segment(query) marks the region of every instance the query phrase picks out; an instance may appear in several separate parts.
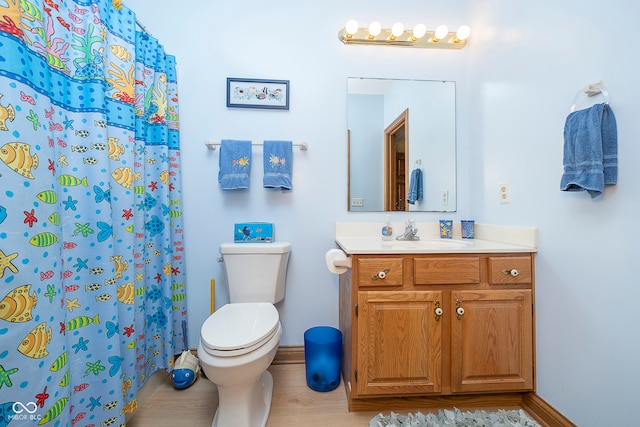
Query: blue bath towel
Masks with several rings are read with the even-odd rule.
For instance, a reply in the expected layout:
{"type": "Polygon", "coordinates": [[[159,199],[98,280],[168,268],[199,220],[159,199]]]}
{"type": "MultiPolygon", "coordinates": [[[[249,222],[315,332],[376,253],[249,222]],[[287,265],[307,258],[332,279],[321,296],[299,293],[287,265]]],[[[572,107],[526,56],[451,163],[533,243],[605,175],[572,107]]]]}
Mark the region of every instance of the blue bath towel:
{"type": "Polygon", "coordinates": [[[220,147],[218,180],[223,190],[227,190],[244,189],[249,188],[251,160],[251,153],[252,145],[251,141],[231,140],[222,140],[220,147]]]}
{"type": "Polygon", "coordinates": [[[411,172],[407,201],[410,204],[415,204],[416,201],[421,201],[423,197],[423,174],[421,168],[416,168],[411,172]]]}
{"type": "Polygon", "coordinates": [[[589,108],[573,112],[567,117],[564,132],[564,173],[561,180],[561,191],[581,191],[586,190],[593,198],[603,193],[605,185],[614,185],[617,181],[617,127],[615,117],[611,108],[608,104],[597,104],[589,108]]]}
{"type": "Polygon", "coordinates": [[[292,141],[264,141],[264,169],[263,186],[266,188],[279,188],[283,190],[292,190],[292,164],[293,160],[292,149],[292,141]]]}

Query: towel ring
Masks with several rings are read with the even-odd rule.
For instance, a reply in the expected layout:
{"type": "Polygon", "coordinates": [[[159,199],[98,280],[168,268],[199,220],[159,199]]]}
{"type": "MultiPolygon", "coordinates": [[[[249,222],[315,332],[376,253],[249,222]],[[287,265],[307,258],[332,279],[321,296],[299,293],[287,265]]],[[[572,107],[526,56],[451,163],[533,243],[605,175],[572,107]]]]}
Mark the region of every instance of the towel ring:
{"type": "Polygon", "coordinates": [[[577,102],[579,97],[583,94],[585,94],[590,97],[595,96],[599,94],[603,95],[605,104],[609,104],[609,94],[607,90],[602,81],[598,81],[600,82],[593,83],[586,86],[577,93],[574,99],[573,103],[571,107],[571,112],[575,111],[577,102]]]}

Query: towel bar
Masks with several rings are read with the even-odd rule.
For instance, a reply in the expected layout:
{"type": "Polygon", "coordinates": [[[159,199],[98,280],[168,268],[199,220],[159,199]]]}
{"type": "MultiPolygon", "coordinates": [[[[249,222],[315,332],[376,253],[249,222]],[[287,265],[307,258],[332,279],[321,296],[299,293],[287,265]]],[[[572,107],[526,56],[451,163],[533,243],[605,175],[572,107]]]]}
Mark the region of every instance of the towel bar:
{"type": "MultiPolygon", "coordinates": [[[[218,141],[205,141],[205,146],[212,150],[215,150],[217,146],[218,146],[222,143],[218,141]]],[[[303,141],[301,142],[295,142],[291,145],[295,146],[300,147],[300,150],[308,150],[308,143],[303,141]]],[[[254,146],[262,146],[264,142],[252,142],[253,147],[254,146]]]]}

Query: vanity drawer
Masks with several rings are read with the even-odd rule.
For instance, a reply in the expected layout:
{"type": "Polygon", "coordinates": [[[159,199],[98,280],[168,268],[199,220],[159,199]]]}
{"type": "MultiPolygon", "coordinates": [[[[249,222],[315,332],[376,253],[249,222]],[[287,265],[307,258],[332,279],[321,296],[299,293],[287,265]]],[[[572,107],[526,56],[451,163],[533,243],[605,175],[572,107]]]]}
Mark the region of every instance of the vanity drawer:
{"type": "Polygon", "coordinates": [[[530,256],[515,256],[513,257],[489,257],[489,280],[490,284],[509,284],[532,283],[532,260],[530,256]]]}
{"type": "Polygon", "coordinates": [[[480,261],[479,257],[423,257],[414,257],[414,281],[416,285],[456,284],[477,284],[481,282],[480,267],[480,261]]]}
{"type": "Polygon", "coordinates": [[[379,258],[361,258],[357,259],[358,277],[358,286],[400,286],[404,284],[403,263],[403,257],[389,257],[379,258]]]}

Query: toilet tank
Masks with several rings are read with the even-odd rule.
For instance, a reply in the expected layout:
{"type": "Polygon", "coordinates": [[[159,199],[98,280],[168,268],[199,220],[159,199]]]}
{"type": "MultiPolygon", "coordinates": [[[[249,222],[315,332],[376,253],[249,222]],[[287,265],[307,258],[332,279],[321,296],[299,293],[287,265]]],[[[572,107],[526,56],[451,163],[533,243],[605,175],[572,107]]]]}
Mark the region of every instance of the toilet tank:
{"type": "Polygon", "coordinates": [[[230,303],[253,302],[266,302],[274,304],[284,299],[286,273],[290,250],[290,242],[273,242],[271,243],[221,243],[220,249],[226,272],[229,290],[230,303]]]}

